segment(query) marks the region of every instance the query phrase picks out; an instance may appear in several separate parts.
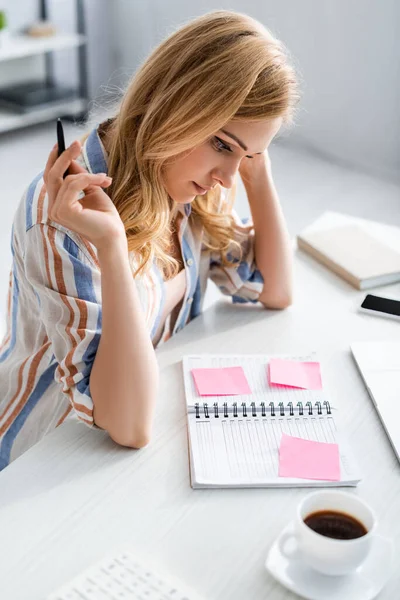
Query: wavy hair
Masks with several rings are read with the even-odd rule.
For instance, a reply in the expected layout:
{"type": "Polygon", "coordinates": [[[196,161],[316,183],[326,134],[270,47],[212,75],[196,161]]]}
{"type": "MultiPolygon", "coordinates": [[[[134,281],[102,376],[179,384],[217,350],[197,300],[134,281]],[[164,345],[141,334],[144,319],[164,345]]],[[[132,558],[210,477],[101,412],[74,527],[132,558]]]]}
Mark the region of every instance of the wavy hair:
{"type": "MultiPolygon", "coordinates": [[[[154,50],[129,83],[115,115],[108,123],[106,132],[109,157],[109,175],[114,179],[108,191],[125,226],[129,249],[138,257],[135,275],[149,268],[154,259],[168,277],[173,277],[179,265],[168,253],[171,241],[171,213],[173,204],[162,184],[163,168],[171,159],[203,143],[230,120],[253,121],[281,117],[285,123],[291,123],[298,98],[296,77],[283,44],[258,22],[245,14],[219,10],[196,18],[173,33],[154,50]]],[[[191,219],[200,219],[206,245],[220,252],[224,264],[229,263],[227,253],[234,239],[234,224],[231,212],[234,193],[229,194],[227,202],[221,203],[221,188],[217,186],[205,195],[196,197],[192,204],[191,219]]]]}

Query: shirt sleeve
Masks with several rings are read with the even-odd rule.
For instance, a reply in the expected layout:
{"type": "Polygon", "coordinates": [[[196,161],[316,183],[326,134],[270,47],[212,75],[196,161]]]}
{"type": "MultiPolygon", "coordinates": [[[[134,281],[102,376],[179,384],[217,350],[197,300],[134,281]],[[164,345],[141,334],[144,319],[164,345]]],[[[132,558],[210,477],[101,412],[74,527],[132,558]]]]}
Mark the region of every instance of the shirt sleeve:
{"type": "Polygon", "coordinates": [[[47,224],[37,224],[27,231],[27,242],[25,254],[25,272],[28,280],[32,286],[40,307],[40,315],[48,337],[52,345],[55,358],[58,364],[55,373],[55,380],[61,384],[63,393],[67,395],[77,417],[88,426],[95,427],[93,416],[93,403],[89,385],[91,369],[96,355],[101,334],[102,315],[101,302],[101,275],[95,254],[89,244],[87,249],[82,242],[82,247],[64,231],[47,224]]]}
{"type": "Polygon", "coordinates": [[[233,303],[257,302],[263,288],[264,281],[260,271],[256,268],[254,245],[254,228],[251,221],[241,220],[233,209],[232,214],[236,225],[235,230],[235,240],[239,245],[239,247],[233,244],[229,250],[227,256],[229,261],[235,263],[231,266],[223,266],[219,252],[210,252],[210,260],[209,277],[219,288],[223,294],[232,296],[233,303]]]}

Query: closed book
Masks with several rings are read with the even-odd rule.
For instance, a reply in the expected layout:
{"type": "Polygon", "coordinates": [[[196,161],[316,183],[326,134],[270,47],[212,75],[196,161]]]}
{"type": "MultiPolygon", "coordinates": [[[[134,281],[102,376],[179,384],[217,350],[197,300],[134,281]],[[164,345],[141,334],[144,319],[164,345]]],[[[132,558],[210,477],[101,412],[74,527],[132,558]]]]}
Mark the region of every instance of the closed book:
{"type": "Polygon", "coordinates": [[[305,251],[358,289],[365,289],[389,284],[400,281],[400,253],[377,239],[358,225],[346,225],[328,229],[318,230],[305,230],[297,236],[298,247],[305,251]]]}

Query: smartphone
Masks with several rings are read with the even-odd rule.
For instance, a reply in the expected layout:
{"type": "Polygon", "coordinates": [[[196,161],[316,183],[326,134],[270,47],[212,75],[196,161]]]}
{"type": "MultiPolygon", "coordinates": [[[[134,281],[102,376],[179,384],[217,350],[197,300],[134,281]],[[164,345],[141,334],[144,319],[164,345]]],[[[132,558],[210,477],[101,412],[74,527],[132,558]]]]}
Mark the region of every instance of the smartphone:
{"type": "Polygon", "coordinates": [[[368,294],[363,301],[359,309],[360,311],[365,313],[383,317],[395,319],[400,321],[400,300],[391,299],[368,294]]]}
{"type": "MultiPolygon", "coordinates": [[[[61,119],[59,117],[57,120],[57,132],[58,154],[58,158],[65,150],[65,140],[63,128],[61,119]]],[[[68,173],[68,168],[63,175],[64,180],[68,173]]]]}

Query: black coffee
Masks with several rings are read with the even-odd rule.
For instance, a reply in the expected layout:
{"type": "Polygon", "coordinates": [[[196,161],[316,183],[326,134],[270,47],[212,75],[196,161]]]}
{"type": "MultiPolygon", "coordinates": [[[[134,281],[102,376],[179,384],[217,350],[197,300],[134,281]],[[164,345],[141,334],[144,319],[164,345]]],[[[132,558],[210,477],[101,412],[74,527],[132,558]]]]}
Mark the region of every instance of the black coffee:
{"type": "Polygon", "coordinates": [[[368,532],[364,525],[355,518],[345,513],[328,510],[313,512],[305,518],[304,521],[306,525],[316,532],[324,536],[336,539],[345,540],[355,539],[363,536],[368,533],[368,532]]]}

